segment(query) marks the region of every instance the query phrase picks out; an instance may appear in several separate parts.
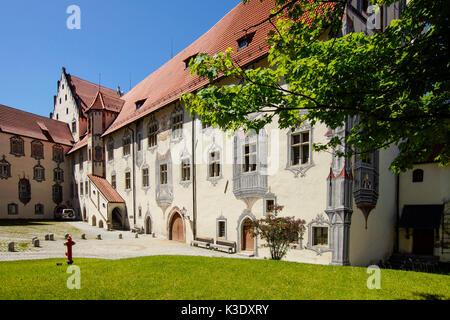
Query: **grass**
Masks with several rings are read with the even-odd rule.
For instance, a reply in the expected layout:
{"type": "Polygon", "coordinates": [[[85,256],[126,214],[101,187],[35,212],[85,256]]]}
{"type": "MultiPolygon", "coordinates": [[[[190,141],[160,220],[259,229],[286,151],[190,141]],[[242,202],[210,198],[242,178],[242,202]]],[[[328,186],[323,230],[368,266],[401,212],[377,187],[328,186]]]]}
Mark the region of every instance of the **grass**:
{"type": "Polygon", "coordinates": [[[45,221],[41,220],[37,221],[29,220],[0,220],[0,252],[8,252],[7,244],[12,241],[16,243],[16,251],[29,251],[33,250],[31,244],[32,238],[37,237],[42,241],[43,241],[46,234],[55,234],[55,240],[63,240],[66,233],[68,233],[75,237],[81,237],[82,232],[78,229],[65,222],[51,221],[45,221]]]}
{"type": "Polygon", "coordinates": [[[40,299],[49,300],[105,300],[266,300],[340,300],[443,299],[450,300],[450,276],[390,270],[381,270],[381,290],[368,290],[366,284],[369,276],[365,268],[311,265],[276,261],[174,256],[159,256],[113,261],[106,260],[76,259],[75,264],[81,268],[81,290],[69,290],[66,285],[68,277],[67,265],[57,266],[56,262],[64,262],[56,259],[34,261],[0,262],[0,300],[40,299]]]}

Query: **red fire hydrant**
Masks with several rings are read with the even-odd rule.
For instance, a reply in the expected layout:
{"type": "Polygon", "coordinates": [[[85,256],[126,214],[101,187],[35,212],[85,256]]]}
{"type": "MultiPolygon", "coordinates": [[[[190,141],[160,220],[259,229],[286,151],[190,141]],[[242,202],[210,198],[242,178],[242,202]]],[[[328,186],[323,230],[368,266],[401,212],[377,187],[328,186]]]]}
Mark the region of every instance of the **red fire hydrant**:
{"type": "Polygon", "coordinates": [[[67,250],[66,255],[68,259],[66,263],[70,265],[73,264],[72,255],[72,246],[76,244],[72,239],[70,236],[66,238],[68,239],[67,240],[64,245],[67,246],[67,250]]]}

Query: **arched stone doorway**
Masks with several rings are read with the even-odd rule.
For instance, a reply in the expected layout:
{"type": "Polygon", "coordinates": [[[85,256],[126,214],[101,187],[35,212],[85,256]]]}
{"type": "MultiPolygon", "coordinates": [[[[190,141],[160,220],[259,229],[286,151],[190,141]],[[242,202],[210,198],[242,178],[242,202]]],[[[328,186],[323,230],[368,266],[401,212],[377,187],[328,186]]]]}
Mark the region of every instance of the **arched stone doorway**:
{"type": "Polygon", "coordinates": [[[184,242],[186,241],[185,236],[184,225],[182,216],[177,212],[175,212],[172,216],[169,225],[169,240],[177,241],[180,242],[184,242]]]}
{"type": "Polygon", "coordinates": [[[243,221],[242,225],[242,229],[241,250],[244,251],[254,251],[255,249],[255,241],[253,233],[254,233],[254,229],[252,225],[252,221],[250,218],[247,218],[243,221]]]}
{"type": "Polygon", "coordinates": [[[92,226],[96,226],[97,225],[96,220],[96,216],[94,216],[96,215],[92,216],[92,226]]]}
{"type": "Polygon", "coordinates": [[[152,225],[151,224],[151,220],[150,216],[147,216],[145,220],[145,233],[147,234],[151,234],[152,232],[152,228],[151,230],[152,225]]]}
{"type": "Polygon", "coordinates": [[[123,230],[123,223],[122,214],[120,208],[115,208],[112,212],[112,219],[111,223],[113,231],[114,230],[123,230]]]}

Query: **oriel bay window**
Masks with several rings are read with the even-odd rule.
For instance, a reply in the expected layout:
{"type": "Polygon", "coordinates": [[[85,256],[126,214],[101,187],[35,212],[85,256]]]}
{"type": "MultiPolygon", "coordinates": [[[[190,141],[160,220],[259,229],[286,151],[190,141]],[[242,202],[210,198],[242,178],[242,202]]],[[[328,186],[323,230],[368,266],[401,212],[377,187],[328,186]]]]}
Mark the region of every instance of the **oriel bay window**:
{"type": "Polygon", "coordinates": [[[255,172],[257,168],[257,147],[256,143],[251,143],[253,144],[246,144],[244,147],[244,158],[243,171],[246,172],[255,172]]]}
{"type": "Polygon", "coordinates": [[[166,164],[161,164],[160,167],[160,184],[163,185],[167,185],[168,181],[168,165],[166,164]]]}
{"type": "Polygon", "coordinates": [[[296,133],[291,135],[291,166],[295,166],[307,164],[309,163],[310,151],[310,132],[309,131],[305,132],[296,133]]]}

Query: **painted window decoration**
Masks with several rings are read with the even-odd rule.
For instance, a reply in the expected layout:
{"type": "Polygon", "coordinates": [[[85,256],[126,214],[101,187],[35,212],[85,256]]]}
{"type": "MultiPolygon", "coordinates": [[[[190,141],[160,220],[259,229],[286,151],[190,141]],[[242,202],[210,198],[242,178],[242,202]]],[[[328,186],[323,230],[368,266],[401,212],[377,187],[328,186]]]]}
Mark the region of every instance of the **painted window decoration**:
{"type": "Polygon", "coordinates": [[[424,181],[424,171],[421,169],[417,169],[413,171],[413,183],[419,183],[424,181]]]}
{"type": "Polygon", "coordinates": [[[155,147],[157,146],[158,138],[158,123],[154,122],[155,123],[151,123],[148,128],[148,147],[151,148],[155,147]]]}
{"type": "Polygon", "coordinates": [[[246,144],[244,147],[244,157],[243,172],[255,172],[257,169],[257,145],[256,143],[252,143],[250,144],[246,144]]]}
{"type": "Polygon", "coordinates": [[[25,178],[23,178],[19,180],[18,190],[19,188],[19,199],[23,204],[27,204],[31,199],[31,186],[29,180],[25,178]]]}
{"type": "Polygon", "coordinates": [[[94,161],[99,162],[103,161],[103,148],[100,146],[96,146],[95,149],[94,153],[95,157],[94,161]]]}
{"type": "Polygon", "coordinates": [[[224,220],[219,220],[218,223],[218,238],[226,239],[225,238],[227,237],[226,232],[226,221],[224,220]]]}
{"type": "Polygon", "coordinates": [[[116,181],[116,176],[114,173],[111,177],[111,185],[113,189],[116,189],[117,188],[116,181]]]}
{"type": "Polygon", "coordinates": [[[220,152],[218,151],[214,151],[209,153],[209,175],[207,175],[211,178],[220,177],[221,173],[220,154],[220,152]]]}
{"type": "Polygon", "coordinates": [[[160,184],[163,185],[167,185],[168,183],[168,165],[166,164],[161,164],[160,167],[160,184]]]}
{"type": "Polygon", "coordinates": [[[123,138],[123,155],[126,156],[130,155],[131,137],[132,136],[127,136],[123,138]]]}
{"type": "Polygon", "coordinates": [[[110,161],[114,160],[114,142],[115,141],[111,140],[109,142],[108,140],[107,147],[107,157],[108,161],[110,161]]]}
{"type": "Polygon", "coordinates": [[[295,166],[304,165],[309,163],[310,151],[310,131],[295,133],[291,135],[291,166],[295,166]]]}
{"type": "Polygon", "coordinates": [[[178,111],[172,115],[172,137],[175,138],[180,138],[182,137],[183,121],[183,111],[178,111]]]}
{"type": "Polygon", "coordinates": [[[313,236],[313,246],[328,246],[328,227],[314,227],[312,228],[313,236]]]}
{"type": "Polygon", "coordinates": [[[59,204],[63,201],[63,190],[61,185],[55,184],[52,188],[52,196],[54,203],[59,204]]]}
{"type": "Polygon", "coordinates": [[[42,142],[37,140],[31,142],[31,157],[32,157],[37,160],[43,159],[44,157],[44,146],[42,142]]]}
{"type": "Polygon", "coordinates": [[[142,185],[144,188],[149,187],[149,170],[148,168],[144,168],[142,171],[142,185]]]}
{"type": "Polygon", "coordinates": [[[126,172],[125,175],[125,188],[126,190],[130,190],[131,188],[131,174],[130,172],[126,172]]]}
{"type": "Polygon", "coordinates": [[[7,179],[11,177],[11,167],[10,163],[6,160],[6,158],[3,154],[2,160],[0,160],[0,179],[7,179]]]}
{"type": "Polygon", "coordinates": [[[53,181],[59,183],[64,182],[64,173],[63,169],[59,168],[55,168],[54,171],[54,177],[53,181]]]}
{"type": "Polygon", "coordinates": [[[33,174],[33,180],[40,182],[45,181],[45,168],[39,163],[34,167],[33,174]]]}
{"type": "Polygon", "coordinates": [[[57,162],[55,163],[60,163],[64,162],[64,150],[62,146],[56,145],[54,146],[53,147],[53,161],[57,162]]]}
{"type": "Polygon", "coordinates": [[[21,137],[17,136],[13,136],[15,137],[11,137],[10,142],[10,153],[15,156],[18,157],[25,156],[24,147],[24,141],[21,137]]]}
{"type": "Polygon", "coordinates": [[[182,160],[181,171],[182,169],[181,175],[181,179],[183,182],[190,181],[191,179],[191,170],[190,159],[184,159],[182,160]]]}
{"type": "Polygon", "coordinates": [[[19,214],[18,209],[18,205],[15,203],[12,203],[8,204],[8,215],[17,215],[19,214]]]}
{"type": "Polygon", "coordinates": [[[40,204],[36,204],[35,207],[35,214],[38,215],[44,215],[44,205],[40,204]]]}

